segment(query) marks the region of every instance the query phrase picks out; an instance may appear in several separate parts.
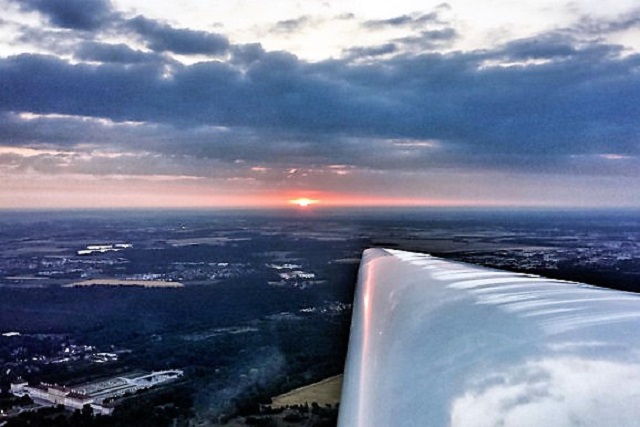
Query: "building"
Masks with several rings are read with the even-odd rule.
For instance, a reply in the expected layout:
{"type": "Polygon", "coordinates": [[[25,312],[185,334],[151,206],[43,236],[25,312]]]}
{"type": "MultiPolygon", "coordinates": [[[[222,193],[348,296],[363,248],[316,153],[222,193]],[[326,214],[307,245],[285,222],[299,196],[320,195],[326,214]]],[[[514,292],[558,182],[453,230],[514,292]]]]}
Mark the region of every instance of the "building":
{"type": "Polygon", "coordinates": [[[65,387],[43,383],[31,386],[25,382],[11,383],[10,392],[17,396],[23,396],[28,395],[36,403],[47,405],[62,405],[71,410],[80,410],[86,405],[90,405],[94,412],[105,415],[109,415],[113,412],[113,408],[100,404],[95,403],[95,399],[90,396],[65,387]]]}
{"type": "Polygon", "coordinates": [[[144,373],[138,373],[122,376],[107,378],[94,382],[76,386],[72,388],[43,383],[31,386],[26,382],[22,381],[11,384],[10,392],[17,396],[29,396],[37,403],[44,405],[62,405],[71,410],[81,409],[86,405],[90,405],[95,414],[110,415],[113,411],[113,400],[128,394],[132,394],[139,390],[145,389],[176,380],[183,376],[183,370],[167,370],[158,372],[144,373]]]}

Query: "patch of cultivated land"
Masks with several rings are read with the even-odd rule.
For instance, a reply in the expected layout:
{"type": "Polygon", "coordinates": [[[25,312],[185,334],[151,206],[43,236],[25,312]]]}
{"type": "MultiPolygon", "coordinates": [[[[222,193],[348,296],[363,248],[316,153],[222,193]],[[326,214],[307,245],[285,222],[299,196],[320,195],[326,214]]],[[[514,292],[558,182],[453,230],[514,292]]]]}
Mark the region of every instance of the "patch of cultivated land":
{"type": "Polygon", "coordinates": [[[272,407],[282,407],[286,406],[310,404],[315,402],[322,406],[328,404],[333,406],[339,403],[342,385],[343,375],[337,375],[313,384],[299,388],[273,398],[272,407]]]}

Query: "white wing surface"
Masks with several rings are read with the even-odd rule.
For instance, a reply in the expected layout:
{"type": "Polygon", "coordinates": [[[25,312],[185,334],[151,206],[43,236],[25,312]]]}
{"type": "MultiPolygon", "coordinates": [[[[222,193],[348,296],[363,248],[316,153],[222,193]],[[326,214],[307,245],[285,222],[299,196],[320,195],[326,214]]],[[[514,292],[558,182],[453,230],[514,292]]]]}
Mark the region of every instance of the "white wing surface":
{"type": "Polygon", "coordinates": [[[358,280],[338,425],[342,427],[445,426],[466,427],[475,426],[640,426],[640,295],[581,284],[495,270],[415,253],[384,249],[371,249],[364,252],[358,280]]]}

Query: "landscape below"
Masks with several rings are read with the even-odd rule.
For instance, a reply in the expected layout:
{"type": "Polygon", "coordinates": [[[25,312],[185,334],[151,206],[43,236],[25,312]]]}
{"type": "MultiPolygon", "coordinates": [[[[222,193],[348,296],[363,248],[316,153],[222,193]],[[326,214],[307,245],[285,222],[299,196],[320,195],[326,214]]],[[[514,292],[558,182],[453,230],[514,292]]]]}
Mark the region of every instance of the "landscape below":
{"type": "Polygon", "coordinates": [[[247,212],[164,211],[0,212],[0,387],[0,409],[7,426],[40,425],[116,426],[259,425],[336,425],[338,377],[310,389],[304,386],[341,374],[344,365],[354,287],[361,250],[374,246],[418,251],[477,264],[634,291],[640,290],[640,219],[635,211],[511,211],[461,210],[333,211],[308,209],[266,214],[247,212]],[[72,408],[61,406],[39,409],[29,397],[9,394],[11,384],[51,384],[69,391],[119,378],[136,378],[157,371],[181,372],[169,381],[129,390],[109,400],[108,416],[86,407],[72,408]]]}

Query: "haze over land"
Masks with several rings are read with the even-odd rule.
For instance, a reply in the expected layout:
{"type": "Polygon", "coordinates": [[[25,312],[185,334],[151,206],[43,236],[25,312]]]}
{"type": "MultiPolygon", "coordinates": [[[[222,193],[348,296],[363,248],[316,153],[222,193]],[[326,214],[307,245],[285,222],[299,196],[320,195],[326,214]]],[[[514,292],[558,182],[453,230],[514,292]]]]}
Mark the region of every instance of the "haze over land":
{"type": "Polygon", "coordinates": [[[392,205],[639,206],[640,198],[637,169],[640,95],[638,43],[640,9],[635,1],[618,1],[605,5],[588,1],[477,2],[454,0],[446,3],[405,0],[390,2],[330,2],[281,0],[269,3],[208,1],[150,2],[130,0],[1,0],[0,31],[0,208],[285,206],[288,199],[303,197],[320,200],[320,205],[392,205]]]}
{"type": "MultiPolygon", "coordinates": [[[[74,387],[130,375],[168,370],[185,373],[178,381],[114,401],[113,417],[93,419],[95,426],[159,426],[216,425],[222,417],[283,417],[302,411],[301,416],[309,416],[309,408],[280,412],[260,411],[258,404],[297,388],[292,400],[276,400],[274,406],[308,402],[313,414],[315,400],[317,416],[336,417],[335,403],[322,387],[298,388],[343,372],[358,260],[364,248],[379,247],[421,251],[460,261],[553,278],[595,284],[636,292],[640,289],[640,218],[637,211],[492,211],[484,209],[397,209],[386,212],[338,211],[252,212],[195,210],[0,212],[0,389],[6,389],[21,378],[33,384],[41,382],[74,387]],[[81,281],[94,286],[70,286],[81,281]]],[[[27,419],[48,419],[37,425],[54,425],[46,410],[10,419],[7,427],[24,426],[27,419]]],[[[0,409],[20,411],[26,403],[1,394],[0,409]]],[[[57,410],[55,425],[78,425],[72,413],[57,410]]]]}

